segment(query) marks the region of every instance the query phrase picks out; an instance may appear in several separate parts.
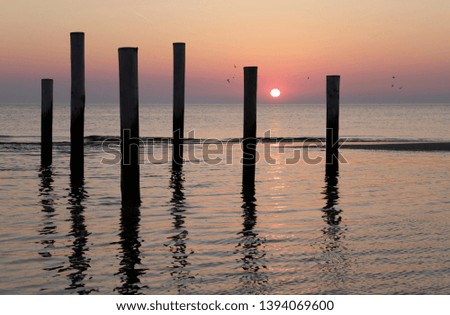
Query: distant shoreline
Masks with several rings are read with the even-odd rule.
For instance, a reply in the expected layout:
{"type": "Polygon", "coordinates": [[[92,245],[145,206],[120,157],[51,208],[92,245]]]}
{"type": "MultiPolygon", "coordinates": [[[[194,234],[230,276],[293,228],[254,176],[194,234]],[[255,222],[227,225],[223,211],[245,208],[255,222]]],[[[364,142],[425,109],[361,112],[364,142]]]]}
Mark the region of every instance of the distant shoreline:
{"type": "MultiPolygon", "coordinates": [[[[348,142],[341,144],[340,148],[343,149],[369,150],[398,151],[450,151],[450,142],[377,142],[373,142],[348,142]]],[[[288,146],[294,148],[301,148],[305,146],[288,146]]]]}
{"type": "Polygon", "coordinates": [[[344,144],[340,147],[343,149],[349,149],[372,150],[377,150],[400,151],[450,151],[450,142],[421,142],[419,143],[361,143],[351,144],[353,143],[344,144]]]}

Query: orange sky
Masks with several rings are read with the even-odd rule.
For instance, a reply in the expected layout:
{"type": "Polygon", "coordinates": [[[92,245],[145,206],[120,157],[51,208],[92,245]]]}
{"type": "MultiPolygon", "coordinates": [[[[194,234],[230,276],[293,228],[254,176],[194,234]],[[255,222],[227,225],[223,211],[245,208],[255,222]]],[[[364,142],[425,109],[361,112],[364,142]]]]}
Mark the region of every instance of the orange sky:
{"type": "Polygon", "coordinates": [[[349,0],[287,0],[283,1],[253,0],[230,0],[226,1],[206,0],[113,0],[103,1],[79,0],[75,1],[57,0],[16,0],[3,3],[1,8],[0,31],[2,42],[0,50],[0,102],[38,102],[40,78],[50,77],[55,79],[55,99],[60,102],[68,102],[70,93],[69,32],[82,31],[86,33],[86,57],[87,103],[109,103],[118,101],[118,81],[117,48],[124,46],[139,46],[139,67],[141,103],[171,103],[172,43],[180,41],[187,43],[187,73],[186,102],[191,103],[239,103],[242,99],[242,66],[255,65],[259,67],[259,102],[298,103],[316,103],[324,101],[325,78],[326,74],[341,74],[342,102],[386,103],[391,102],[448,102],[450,98],[450,43],[450,0],[379,0],[375,1],[349,0]],[[268,95],[272,87],[278,87],[283,95],[275,101],[268,95]]]}

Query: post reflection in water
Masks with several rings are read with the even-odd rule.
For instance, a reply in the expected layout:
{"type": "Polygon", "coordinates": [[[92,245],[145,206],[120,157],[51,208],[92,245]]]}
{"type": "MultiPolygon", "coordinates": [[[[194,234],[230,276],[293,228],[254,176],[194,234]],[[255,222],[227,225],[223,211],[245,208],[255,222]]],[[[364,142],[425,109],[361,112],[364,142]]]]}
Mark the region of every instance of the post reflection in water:
{"type": "Polygon", "coordinates": [[[269,290],[268,285],[268,277],[264,271],[267,267],[264,262],[264,258],[266,254],[264,247],[265,239],[259,236],[255,229],[257,222],[257,218],[254,175],[254,170],[249,170],[250,176],[246,173],[246,168],[244,167],[242,194],[243,205],[241,206],[243,210],[243,229],[238,233],[239,237],[239,242],[236,248],[236,253],[240,255],[239,261],[240,265],[244,272],[240,278],[239,289],[240,294],[264,294],[269,290]]]}
{"type": "Polygon", "coordinates": [[[39,172],[40,181],[39,192],[40,202],[42,206],[42,210],[41,210],[44,214],[42,225],[38,232],[42,236],[42,240],[40,242],[44,249],[39,252],[39,255],[45,258],[48,257],[53,257],[51,252],[54,247],[55,242],[54,237],[56,233],[57,228],[54,221],[55,212],[54,203],[56,197],[53,191],[53,172],[51,167],[42,167],[39,172]]]}
{"type": "Polygon", "coordinates": [[[141,294],[142,289],[147,289],[147,286],[141,284],[140,277],[144,275],[147,269],[145,268],[141,268],[141,251],[140,253],[141,242],[139,238],[140,216],[140,207],[127,207],[123,206],[121,210],[120,233],[119,232],[120,239],[119,243],[121,247],[120,259],[120,266],[119,271],[115,274],[120,276],[121,285],[114,289],[121,294],[132,295],[137,294],[141,294]]]}
{"type": "Polygon", "coordinates": [[[184,294],[188,293],[188,286],[195,278],[186,267],[190,265],[188,258],[193,252],[188,250],[187,246],[188,236],[188,232],[185,226],[185,203],[184,188],[183,184],[185,179],[181,165],[174,165],[172,167],[170,184],[170,188],[172,191],[172,197],[170,202],[172,206],[170,212],[173,218],[174,235],[168,237],[170,242],[166,245],[169,247],[173,259],[170,266],[170,273],[176,285],[178,294],[184,294]]]}
{"type": "Polygon", "coordinates": [[[328,170],[325,177],[325,184],[323,194],[325,195],[326,205],[322,209],[324,213],[323,217],[327,223],[329,228],[334,227],[338,227],[342,219],[340,213],[343,211],[337,207],[338,203],[339,195],[338,181],[339,173],[336,169],[335,171],[328,170]]]}
{"type": "Polygon", "coordinates": [[[72,252],[69,256],[69,267],[66,269],[71,272],[66,276],[70,279],[70,283],[66,290],[73,290],[80,294],[88,294],[98,289],[92,288],[87,288],[85,279],[89,268],[91,259],[87,257],[86,252],[89,252],[88,241],[89,233],[86,226],[84,214],[85,208],[84,203],[88,195],[84,188],[84,179],[80,178],[77,176],[71,176],[71,184],[68,203],[69,203],[68,209],[70,210],[71,229],[68,236],[73,238],[73,242],[71,247],[72,252]]]}
{"type": "Polygon", "coordinates": [[[322,193],[326,202],[325,206],[321,209],[323,213],[322,217],[327,225],[322,228],[323,236],[320,246],[323,254],[320,265],[322,271],[326,277],[332,281],[328,284],[330,289],[335,288],[340,288],[342,283],[346,282],[348,277],[349,261],[347,255],[347,249],[344,242],[345,237],[346,227],[342,225],[342,209],[338,208],[339,192],[338,182],[339,176],[339,172],[337,168],[328,168],[326,173],[324,189],[322,193]]]}

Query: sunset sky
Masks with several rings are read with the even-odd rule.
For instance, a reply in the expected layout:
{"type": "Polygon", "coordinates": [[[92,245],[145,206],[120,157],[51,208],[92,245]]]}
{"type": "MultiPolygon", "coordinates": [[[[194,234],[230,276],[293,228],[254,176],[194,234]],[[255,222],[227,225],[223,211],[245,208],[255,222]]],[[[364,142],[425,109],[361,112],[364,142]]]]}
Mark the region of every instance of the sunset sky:
{"type": "Polygon", "coordinates": [[[118,103],[118,59],[117,48],[127,46],[139,47],[139,79],[141,103],[170,103],[172,98],[172,42],[186,42],[187,64],[186,103],[242,103],[243,66],[259,66],[259,101],[263,103],[319,103],[325,100],[325,75],[330,74],[341,74],[341,102],[354,103],[450,102],[450,0],[380,0],[374,1],[352,0],[219,0],[99,0],[16,0],[4,1],[0,7],[0,103],[23,103],[40,102],[40,79],[47,77],[55,79],[55,102],[68,103],[70,98],[70,74],[69,33],[75,31],[86,32],[86,91],[87,103],[118,103]],[[275,100],[268,94],[272,88],[281,89],[281,96],[275,100]]]}

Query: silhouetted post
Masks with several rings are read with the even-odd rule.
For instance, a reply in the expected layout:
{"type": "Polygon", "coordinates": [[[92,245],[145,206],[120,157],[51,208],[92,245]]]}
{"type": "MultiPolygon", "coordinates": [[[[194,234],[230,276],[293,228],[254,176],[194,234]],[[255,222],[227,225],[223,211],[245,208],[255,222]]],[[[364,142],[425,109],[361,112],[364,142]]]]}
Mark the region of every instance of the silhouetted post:
{"type": "Polygon", "coordinates": [[[121,164],[121,181],[122,203],[125,206],[136,206],[140,205],[140,193],[139,154],[139,109],[138,86],[138,48],[118,48],[119,60],[120,106],[121,136],[121,151],[122,155],[121,164]]]}
{"type": "Polygon", "coordinates": [[[84,52],[85,48],[84,39],[85,38],[84,33],[76,32],[70,33],[71,45],[71,124],[70,128],[71,134],[71,156],[70,163],[72,176],[82,178],[84,177],[84,123],[85,101],[85,57],[84,52]]]}
{"type": "Polygon", "coordinates": [[[173,46],[174,59],[173,95],[173,154],[172,163],[175,165],[182,165],[183,161],[183,149],[184,127],[185,92],[185,43],[174,43],[173,46]]]}
{"type": "Polygon", "coordinates": [[[41,165],[44,167],[52,165],[52,134],[53,112],[53,79],[42,79],[41,82],[41,165]]]}
{"type": "Polygon", "coordinates": [[[256,137],[257,115],[257,67],[244,67],[244,116],[243,139],[243,183],[246,186],[250,186],[254,185],[255,177],[256,151],[256,147],[257,141],[256,137]]]}
{"type": "Polygon", "coordinates": [[[326,87],[327,99],[327,111],[326,134],[326,167],[327,171],[337,171],[339,166],[338,156],[339,152],[339,100],[340,80],[340,76],[334,75],[330,76],[327,76],[327,83],[326,87]]]}

